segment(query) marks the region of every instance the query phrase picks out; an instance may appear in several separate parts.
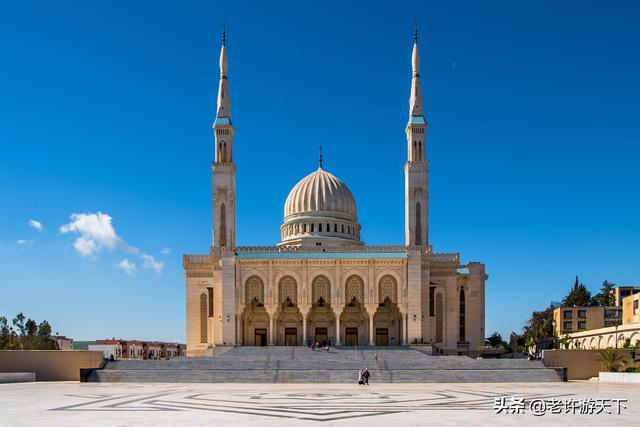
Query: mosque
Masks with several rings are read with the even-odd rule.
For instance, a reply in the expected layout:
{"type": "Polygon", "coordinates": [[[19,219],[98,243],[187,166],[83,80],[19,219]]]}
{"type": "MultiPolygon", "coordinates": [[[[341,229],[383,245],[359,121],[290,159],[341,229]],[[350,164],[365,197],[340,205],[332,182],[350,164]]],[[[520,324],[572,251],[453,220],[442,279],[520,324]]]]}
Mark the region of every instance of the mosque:
{"type": "Polygon", "coordinates": [[[281,241],[273,246],[236,246],[236,167],[233,159],[234,127],[231,119],[228,74],[228,61],[224,35],[220,55],[220,76],[216,116],[213,126],[215,142],[215,160],[212,165],[212,214],[213,242],[207,254],[183,254],[184,277],[186,284],[187,355],[204,355],[211,346],[288,346],[305,345],[311,341],[334,346],[388,346],[429,345],[442,354],[468,354],[485,343],[485,265],[477,262],[461,263],[459,253],[435,253],[429,243],[428,162],[426,158],[427,123],[424,117],[420,78],[420,57],[416,32],[414,36],[409,117],[406,125],[407,159],[405,166],[405,244],[400,246],[368,246],[363,243],[355,198],[345,183],[321,166],[294,185],[284,204],[284,219],[280,229],[281,241]]]}

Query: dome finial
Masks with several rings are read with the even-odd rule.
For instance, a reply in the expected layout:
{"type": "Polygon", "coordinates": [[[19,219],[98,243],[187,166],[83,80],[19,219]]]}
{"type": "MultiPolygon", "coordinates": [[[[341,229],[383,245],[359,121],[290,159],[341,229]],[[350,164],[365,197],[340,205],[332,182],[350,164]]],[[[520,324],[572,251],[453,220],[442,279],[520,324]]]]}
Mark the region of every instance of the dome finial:
{"type": "Polygon", "coordinates": [[[226,42],[226,25],[224,21],[223,20],[222,27],[223,25],[222,38],[222,45],[224,46],[226,42]]]}
{"type": "Polygon", "coordinates": [[[322,169],[323,165],[322,144],[321,146],[320,144],[319,149],[319,168],[322,169]]]}
{"type": "Polygon", "coordinates": [[[415,20],[414,23],[414,44],[417,44],[418,36],[418,29],[417,20],[415,20]]]}

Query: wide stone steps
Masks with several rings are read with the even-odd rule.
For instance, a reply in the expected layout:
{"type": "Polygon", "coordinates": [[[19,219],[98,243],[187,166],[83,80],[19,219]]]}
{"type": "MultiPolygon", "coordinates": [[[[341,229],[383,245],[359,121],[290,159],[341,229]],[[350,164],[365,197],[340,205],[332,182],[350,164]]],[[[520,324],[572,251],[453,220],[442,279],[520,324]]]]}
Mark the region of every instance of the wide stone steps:
{"type": "Polygon", "coordinates": [[[313,351],[305,347],[237,347],[216,351],[214,356],[194,358],[179,358],[171,360],[120,360],[106,363],[104,368],[90,371],[85,379],[89,381],[124,382],[202,382],[333,383],[355,382],[359,368],[368,368],[372,375],[371,381],[390,383],[399,382],[518,382],[561,381],[555,369],[547,368],[540,362],[521,359],[499,359],[479,360],[461,356],[432,356],[406,347],[390,348],[332,348],[330,352],[322,351],[313,351]]]}

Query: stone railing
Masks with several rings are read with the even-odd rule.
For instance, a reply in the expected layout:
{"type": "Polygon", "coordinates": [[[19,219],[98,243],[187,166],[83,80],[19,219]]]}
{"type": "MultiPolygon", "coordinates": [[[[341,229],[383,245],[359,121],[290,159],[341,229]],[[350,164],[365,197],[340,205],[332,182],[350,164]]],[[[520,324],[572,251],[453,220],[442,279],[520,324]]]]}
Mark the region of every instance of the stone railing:
{"type": "Polygon", "coordinates": [[[453,263],[459,263],[460,261],[460,257],[459,253],[430,253],[430,258],[432,262],[453,263]]]}
{"type": "Polygon", "coordinates": [[[406,251],[406,247],[399,245],[362,246],[353,245],[355,246],[336,246],[332,247],[314,246],[303,246],[299,247],[289,246],[238,246],[235,253],[242,254],[265,253],[307,252],[356,252],[373,253],[377,252],[390,253],[401,253],[406,251]]]}
{"type": "Polygon", "coordinates": [[[211,262],[211,259],[209,255],[201,254],[184,254],[183,257],[183,264],[206,264],[211,262]]]}

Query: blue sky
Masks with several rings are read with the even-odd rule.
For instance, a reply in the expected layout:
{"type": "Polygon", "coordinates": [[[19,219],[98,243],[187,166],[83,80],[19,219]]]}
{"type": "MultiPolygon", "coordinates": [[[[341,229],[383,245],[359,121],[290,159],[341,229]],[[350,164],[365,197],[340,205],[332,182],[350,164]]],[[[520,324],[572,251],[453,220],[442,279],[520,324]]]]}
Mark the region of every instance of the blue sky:
{"type": "Polygon", "coordinates": [[[57,331],[81,340],[111,336],[144,339],[185,340],[185,296],[180,254],[206,252],[210,243],[210,163],[213,158],[211,126],[215,112],[221,22],[227,22],[238,195],[237,244],[267,245],[277,243],[285,198],[296,182],[317,167],[317,146],[323,144],[326,169],[344,180],[357,198],[363,239],[369,244],[403,244],[403,168],[406,157],[404,127],[407,121],[413,20],[419,20],[425,112],[430,125],[426,152],[430,162],[430,240],[437,252],[461,251],[463,261],[481,261],[487,264],[486,330],[506,333],[519,329],[532,310],[542,308],[566,294],[576,275],[594,292],[605,278],[620,284],[639,284],[640,218],[640,116],[639,6],[634,2],[492,2],[282,3],[267,6],[261,2],[61,2],[6,3],[0,16],[0,258],[2,262],[0,313],[11,316],[20,311],[38,320],[48,319],[57,331]],[[77,245],[78,231],[106,224],[72,214],[108,214],[117,234],[77,245]],[[130,275],[117,266],[125,259],[137,267],[130,275]]]}

